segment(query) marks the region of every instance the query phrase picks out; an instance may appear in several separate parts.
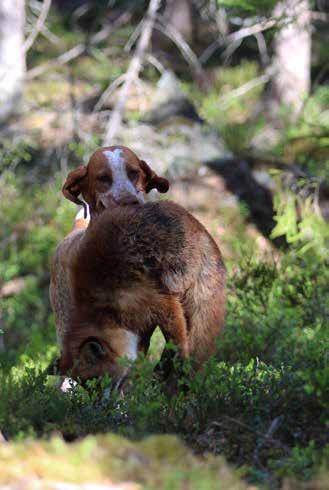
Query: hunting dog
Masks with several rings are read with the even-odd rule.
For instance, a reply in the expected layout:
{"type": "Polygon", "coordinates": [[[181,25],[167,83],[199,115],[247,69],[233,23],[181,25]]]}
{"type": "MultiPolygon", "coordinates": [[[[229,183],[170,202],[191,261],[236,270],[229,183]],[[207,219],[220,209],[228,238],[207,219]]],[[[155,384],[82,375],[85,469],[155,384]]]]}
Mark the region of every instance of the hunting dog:
{"type": "MultiPolygon", "coordinates": [[[[74,378],[85,380],[108,373],[118,386],[128,371],[119,360],[124,356],[134,361],[140,352],[147,353],[154,329],[159,326],[166,340],[176,345],[182,358],[191,357],[197,370],[214,353],[216,340],[224,324],[225,288],[225,268],[217,245],[202,225],[182,207],[170,201],[144,202],[144,194],[154,188],[165,193],[169,187],[168,181],[159,176],[130,150],[120,145],[98,149],[86,167],[82,166],[69,174],[63,188],[64,196],[77,204],[82,204],[90,209],[90,224],[87,217],[78,216],[75,228],[57,247],[51,266],[50,297],[55,316],[58,339],[61,351],[59,370],[62,375],[70,374],[74,378]]],[[[171,358],[165,349],[162,360],[171,358]]]]}

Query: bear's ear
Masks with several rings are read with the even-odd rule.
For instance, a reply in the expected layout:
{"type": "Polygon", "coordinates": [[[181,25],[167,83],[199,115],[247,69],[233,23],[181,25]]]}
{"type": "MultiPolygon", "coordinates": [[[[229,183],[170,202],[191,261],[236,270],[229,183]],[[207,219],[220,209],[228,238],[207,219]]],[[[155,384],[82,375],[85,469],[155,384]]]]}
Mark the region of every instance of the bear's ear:
{"type": "Polygon", "coordinates": [[[153,171],[145,161],[140,160],[140,166],[143,171],[145,175],[145,179],[144,190],[147,194],[151,190],[155,188],[161,193],[166,193],[169,188],[169,182],[166,178],[160,177],[153,171]]]}
{"type": "Polygon", "coordinates": [[[71,201],[79,205],[84,204],[78,197],[82,191],[82,186],[86,177],[87,173],[87,169],[85,166],[81,166],[76,169],[70,172],[67,177],[62,190],[64,196],[71,201]]]}
{"type": "Polygon", "coordinates": [[[80,363],[84,366],[92,366],[99,361],[103,360],[106,356],[106,352],[102,345],[98,340],[94,338],[89,338],[80,348],[79,359],[80,363]]]}

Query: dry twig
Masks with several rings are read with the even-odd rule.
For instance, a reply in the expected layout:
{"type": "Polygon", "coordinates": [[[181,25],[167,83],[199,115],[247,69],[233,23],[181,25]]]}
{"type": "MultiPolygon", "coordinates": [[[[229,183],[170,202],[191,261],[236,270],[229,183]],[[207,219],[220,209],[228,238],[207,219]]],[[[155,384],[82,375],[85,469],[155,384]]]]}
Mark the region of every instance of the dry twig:
{"type": "Polygon", "coordinates": [[[41,75],[53,67],[65,65],[85,52],[86,48],[85,44],[79,44],[66,52],[62,54],[57,58],[34,68],[33,68],[27,72],[26,78],[29,80],[33,79],[41,75]]]}
{"type": "Polygon", "coordinates": [[[260,85],[267,83],[270,79],[271,74],[269,69],[266,73],[249,81],[237,88],[231,91],[219,98],[219,102],[222,109],[226,108],[229,104],[231,100],[242,96],[254,88],[260,85]]]}
{"type": "Polygon", "coordinates": [[[252,35],[256,35],[258,33],[263,32],[275,26],[280,20],[276,18],[272,18],[274,19],[265,20],[255,24],[251,26],[244,27],[235,32],[234,32],[227,36],[227,44],[234,43],[247,37],[252,35]]]}
{"type": "MultiPolygon", "coordinates": [[[[88,45],[84,43],[80,43],[55,59],[40,65],[28,71],[26,77],[28,80],[33,79],[41,75],[50,69],[57,66],[62,66],[66,64],[80,56],[88,49],[88,45]]],[[[130,12],[124,12],[114,23],[107,27],[102,29],[91,37],[89,40],[89,45],[94,45],[98,44],[102,42],[112,33],[115,28],[119,27],[129,21],[131,14],[130,12]]]]}
{"type": "Polygon", "coordinates": [[[154,56],[151,54],[147,54],[145,57],[147,62],[156,68],[159,72],[162,75],[166,70],[165,66],[154,56]]]}
{"type": "Polygon", "coordinates": [[[264,34],[260,32],[256,34],[255,35],[255,36],[257,43],[261,61],[262,66],[264,67],[268,66],[270,62],[270,58],[267,47],[265,39],[264,34]]]}
{"type": "MultiPolygon", "coordinates": [[[[283,416],[279,416],[274,418],[274,419],[271,423],[269,428],[265,434],[261,436],[256,445],[256,447],[253,455],[254,459],[260,467],[264,467],[263,466],[259,458],[259,453],[261,449],[266,443],[270,443],[273,444],[273,440],[276,444],[274,445],[278,446],[278,441],[277,441],[273,439],[273,435],[278,429],[282,424],[283,420],[283,416]]],[[[279,448],[281,445],[281,443],[279,443],[279,448]]]]}
{"type": "Polygon", "coordinates": [[[180,33],[173,25],[169,24],[164,24],[163,19],[160,19],[161,22],[156,22],[155,28],[161,32],[172,41],[173,41],[181,52],[187,63],[191,66],[198,78],[204,82],[206,81],[203,72],[202,66],[197,57],[193,51],[180,33]]]}
{"type": "Polygon", "coordinates": [[[128,40],[125,46],[124,47],[124,51],[126,52],[130,52],[135,43],[139,37],[142,31],[144,24],[144,17],[142,20],[137,26],[128,40]]]}
{"type": "Polygon", "coordinates": [[[123,113],[124,113],[126,102],[132,84],[138,77],[146,50],[149,44],[156,18],[156,14],[161,4],[161,0],[150,0],[149,5],[144,24],[144,27],[138,42],[135,53],[131,61],[125,76],[125,81],[120,90],[116,104],[107,125],[104,136],[104,143],[105,145],[111,142],[121,126],[123,113]]]}
{"type": "Polygon", "coordinates": [[[103,106],[106,101],[114,92],[125,80],[127,75],[123,74],[115,79],[114,81],[109,84],[109,85],[102,94],[97,102],[94,107],[93,112],[97,112],[102,109],[103,106]]]}
{"type": "Polygon", "coordinates": [[[201,55],[199,59],[200,63],[205,63],[212,55],[217,49],[225,45],[228,46],[224,54],[225,58],[229,56],[239,47],[241,43],[245,38],[253,35],[254,36],[267,30],[277,25],[280,19],[272,18],[274,19],[264,20],[256,23],[250,26],[246,26],[232,33],[225,37],[221,36],[208,46],[205,50],[201,55]]]}
{"type": "Polygon", "coordinates": [[[23,51],[26,52],[31,48],[36,39],[39,34],[43,29],[46,19],[48,15],[51,4],[51,0],[44,0],[43,4],[42,5],[40,13],[34,28],[28,37],[25,41],[23,45],[23,51]]]}

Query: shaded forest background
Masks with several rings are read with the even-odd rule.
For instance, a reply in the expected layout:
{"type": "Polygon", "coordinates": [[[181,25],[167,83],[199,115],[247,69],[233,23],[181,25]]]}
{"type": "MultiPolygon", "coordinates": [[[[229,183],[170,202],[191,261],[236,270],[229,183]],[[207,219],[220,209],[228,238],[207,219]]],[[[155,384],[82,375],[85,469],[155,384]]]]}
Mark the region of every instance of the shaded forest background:
{"type": "Polygon", "coordinates": [[[329,212],[329,2],[302,0],[240,0],[95,1],[73,0],[0,0],[0,484],[10,488],[59,488],[81,484],[112,488],[219,489],[242,488],[329,489],[329,364],[328,226],[329,212]],[[110,400],[101,399],[96,385],[63,394],[57,388],[58,379],[45,375],[45,368],[57,353],[55,326],[48,299],[49,261],[55,247],[70,229],[77,209],[63,198],[59,190],[68,171],[85,162],[98,146],[117,143],[127,145],[172,183],[168,197],[184,205],[206,226],[221,248],[229,272],[226,330],[218,345],[218,353],[196,377],[191,379],[188,363],[181,383],[190,388],[172,395],[151,374],[164,342],[159,332],[154,336],[149,359],[140,358],[133,368],[130,386],[124,398],[114,393],[110,400]]]}

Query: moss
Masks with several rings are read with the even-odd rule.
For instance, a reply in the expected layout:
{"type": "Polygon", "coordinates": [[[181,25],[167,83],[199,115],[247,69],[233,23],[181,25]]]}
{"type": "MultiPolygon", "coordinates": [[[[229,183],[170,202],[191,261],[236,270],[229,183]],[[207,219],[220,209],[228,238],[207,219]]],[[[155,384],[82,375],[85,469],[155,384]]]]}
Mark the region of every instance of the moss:
{"type": "Polygon", "coordinates": [[[23,481],[26,483],[36,478],[40,482],[46,482],[97,483],[120,482],[136,482],[144,488],[155,489],[161,488],[166,489],[198,489],[203,488],[221,490],[238,490],[246,487],[240,480],[235,472],[219,457],[206,456],[201,458],[195,456],[174,436],[153,436],[145,439],[140,442],[132,442],[116,435],[109,435],[100,437],[87,437],[83,441],[71,444],[64,443],[62,439],[55,437],[45,442],[32,442],[4,444],[0,445],[0,484],[15,484],[23,481]]]}

